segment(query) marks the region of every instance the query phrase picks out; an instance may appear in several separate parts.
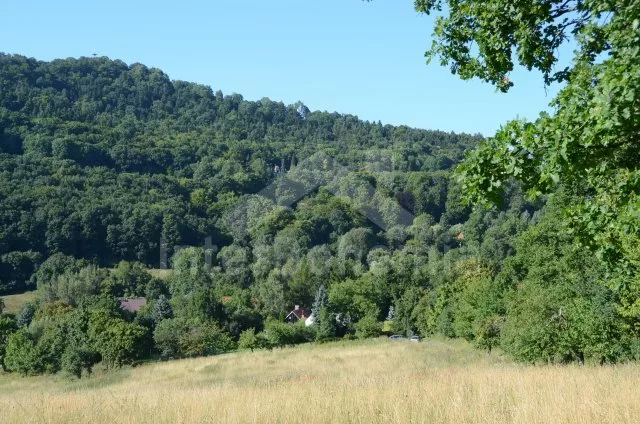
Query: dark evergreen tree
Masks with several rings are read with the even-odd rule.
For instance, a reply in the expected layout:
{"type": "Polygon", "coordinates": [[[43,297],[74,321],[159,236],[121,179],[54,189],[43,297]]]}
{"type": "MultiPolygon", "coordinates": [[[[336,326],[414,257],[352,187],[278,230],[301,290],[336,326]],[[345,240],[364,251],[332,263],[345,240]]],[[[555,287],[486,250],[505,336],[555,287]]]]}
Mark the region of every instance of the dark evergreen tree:
{"type": "Polygon", "coordinates": [[[168,300],[165,295],[160,295],[155,302],[151,313],[151,317],[155,325],[158,325],[158,323],[165,319],[173,318],[173,311],[170,304],[168,300]]]}

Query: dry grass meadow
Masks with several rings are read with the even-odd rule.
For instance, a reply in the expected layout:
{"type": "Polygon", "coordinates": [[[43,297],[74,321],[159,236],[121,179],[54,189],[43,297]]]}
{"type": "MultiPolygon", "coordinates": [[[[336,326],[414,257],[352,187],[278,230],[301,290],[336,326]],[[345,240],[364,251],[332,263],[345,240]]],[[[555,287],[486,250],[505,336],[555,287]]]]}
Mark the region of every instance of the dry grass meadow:
{"type": "Polygon", "coordinates": [[[461,343],[432,340],[422,343],[374,341],[302,346],[282,350],[237,353],[213,357],[151,364],[98,375],[78,381],[69,381],[57,376],[33,377],[0,376],[0,421],[4,423],[340,423],[613,423],[640,423],[640,365],[627,365],[612,367],[530,367],[515,365],[496,356],[490,357],[461,343]]]}

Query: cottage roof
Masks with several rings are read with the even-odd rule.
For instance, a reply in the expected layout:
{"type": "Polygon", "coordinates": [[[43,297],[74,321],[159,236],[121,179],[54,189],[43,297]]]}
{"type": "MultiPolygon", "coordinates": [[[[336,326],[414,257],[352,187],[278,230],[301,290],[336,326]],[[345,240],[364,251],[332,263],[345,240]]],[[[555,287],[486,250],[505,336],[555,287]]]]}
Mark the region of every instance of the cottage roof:
{"type": "Polygon", "coordinates": [[[309,311],[306,309],[302,307],[297,306],[287,315],[286,320],[293,319],[295,316],[296,320],[305,319],[311,315],[309,311]]]}
{"type": "Polygon", "coordinates": [[[124,310],[134,313],[138,312],[143,307],[147,305],[147,299],[143,297],[139,297],[137,298],[126,298],[120,299],[120,307],[124,310]]]}

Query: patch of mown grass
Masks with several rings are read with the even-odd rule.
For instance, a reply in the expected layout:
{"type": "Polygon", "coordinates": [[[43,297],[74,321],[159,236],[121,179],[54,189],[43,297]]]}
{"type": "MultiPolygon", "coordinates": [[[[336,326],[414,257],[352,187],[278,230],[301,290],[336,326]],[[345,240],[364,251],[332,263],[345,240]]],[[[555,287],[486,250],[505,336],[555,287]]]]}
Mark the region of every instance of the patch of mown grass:
{"type": "Polygon", "coordinates": [[[149,269],[148,272],[154,277],[164,280],[168,278],[171,275],[172,271],[171,269],[149,269]]]}
{"type": "Polygon", "coordinates": [[[1,296],[4,302],[5,306],[4,313],[15,314],[19,313],[23,305],[28,302],[35,301],[38,295],[37,290],[17,294],[1,296]]]}

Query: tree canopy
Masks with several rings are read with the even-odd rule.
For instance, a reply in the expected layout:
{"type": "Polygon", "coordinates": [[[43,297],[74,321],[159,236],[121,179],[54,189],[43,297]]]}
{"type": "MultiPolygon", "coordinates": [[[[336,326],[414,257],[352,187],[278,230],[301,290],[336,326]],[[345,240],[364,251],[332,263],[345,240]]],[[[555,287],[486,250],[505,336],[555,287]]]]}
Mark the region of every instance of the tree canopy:
{"type": "Polygon", "coordinates": [[[563,87],[551,104],[553,112],[541,114],[534,122],[515,120],[507,123],[495,134],[469,153],[456,171],[467,200],[474,202],[501,202],[509,179],[518,180],[529,196],[538,197],[556,191],[560,185],[572,188],[577,195],[575,204],[567,205],[565,222],[569,230],[607,262],[615,275],[609,276],[625,297],[637,297],[638,293],[628,292],[638,272],[629,249],[630,240],[638,240],[640,204],[638,200],[640,159],[637,147],[640,127],[640,7],[639,1],[575,0],[507,2],[499,0],[466,2],[417,0],[414,5],[419,12],[440,14],[436,21],[433,46],[427,53],[428,58],[436,58],[462,78],[480,78],[505,91],[518,82],[509,80],[509,73],[518,65],[541,71],[546,84],[562,81],[563,87]],[[572,62],[559,69],[558,49],[566,43],[575,47],[572,62]]]}

